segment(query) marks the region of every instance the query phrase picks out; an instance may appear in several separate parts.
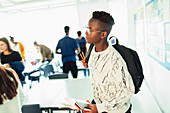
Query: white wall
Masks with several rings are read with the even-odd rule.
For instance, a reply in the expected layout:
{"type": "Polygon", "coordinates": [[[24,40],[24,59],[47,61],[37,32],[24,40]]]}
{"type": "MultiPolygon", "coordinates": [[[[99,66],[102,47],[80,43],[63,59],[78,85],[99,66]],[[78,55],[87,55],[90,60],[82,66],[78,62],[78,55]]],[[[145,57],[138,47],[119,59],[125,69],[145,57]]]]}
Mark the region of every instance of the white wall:
{"type": "MultiPolygon", "coordinates": [[[[138,51],[138,52],[140,56],[139,56],[143,65],[143,67],[145,78],[150,87],[153,94],[155,94],[152,96],[155,96],[158,103],[162,109],[162,111],[166,113],[170,113],[169,105],[170,101],[169,97],[170,93],[169,89],[170,83],[169,84],[170,76],[170,71],[169,71],[146,54],[146,52],[138,51]]],[[[148,0],[142,1],[144,0],[127,0],[127,4],[128,20],[128,28],[129,44],[133,45],[135,48],[136,46],[134,22],[134,13],[138,10],[143,6],[144,8],[144,4],[148,2],[146,1],[150,1],[148,0]]]]}
{"type": "Polygon", "coordinates": [[[123,44],[127,44],[128,42],[128,37],[127,20],[127,16],[125,0],[94,0],[91,2],[86,2],[82,3],[78,2],[77,6],[78,10],[79,18],[80,27],[83,28],[83,27],[87,27],[88,21],[91,17],[93,11],[104,11],[109,12],[113,17],[115,22],[115,26],[114,24],[111,32],[110,35],[111,36],[116,36],[119,40],[119,42],[123,44]],[[122,10],[117,10],[120,9],[122,10]]]}
{"type": "MultiPolygon", "coordinates": [[[[1,24],[0,31],[0,37],[5,37],[9,39],[9,36],[13,36],[15,39],[15,41],[19,41],[23,43],[26,52],[31,54],[35,49],[32,42],[36,41],[40,44],[42,44],[46,45],[54,51],[58,41],[60,39],[65,36],[64,30],[64,26],[66,26],[66,25],[70,26],[70,36],[76,39],[77,35],[77,30],[79,30],[78,18],[77,9],[76,5],[70,5],[68,6],[60,7],[48,9],[39,10],[27,12],[22,12],[6,15],[2,15],[2,19],[0,16],[0,26],[1,24]]],[[[31,58],[26,54],[26,55],[26,59],[31,58]]],[[[33,58],[35,57],[31,56],[33,60],[33,58]]]]}
{"type": "Polygon", "coordinates": [[[128,43],[128,28],[127,24],[128,26],[127,22],[128,24],[127,17],[127,7],[125,3],[125,0],[109,0],[108,3],[108,9],[111,14],[113,17],[115,21],[115,25],[113,25],[112,30],[110,34],[112,36],[116,36],[119,40],[120,44],[124,44],[127,45],[128,43]]]}
{"type": "MultiPolygon", "coordinates": [[[[109,12],[114,18],[116,23],[113,27],[111,34],[119,38],[120,42],[125,43],[127,43],[127,23],[126,8],[124,2],[124,0],[95,0],[87,2],[81,3],[77,0],[74,4],[66,6],[62,6],[54,8],[37,10],[26,12],[20,12],[11,14],[4,14],[0,13],[0,26],[1,24],[0,31],[0,37],[5,37],[9,39],[9,36],[13,36],[15,39],[15,41],[19,41],[22,42],[25,48],[27,55],[28,53],[30,54],[25,56],[30,59],[29,55],[34,52],[35,52],[35,49],[32,42],[36,41],[41,44],[44,44],[51,48],[54,51],[57,43],[59,39],[60,39],[65,35],[64,32],[64,26],[66,25],[70,26],[70,36],[74,38],[78,37],[77,36],[77,31],[80,30],[82,31],[82,35],[85,36],[85,28],[87,25],[91,15],[93,11],[98,10],[103,10],[109,12]],[[117,9],[122,9],[118,12],[117,9]]],[[[35,56],[31,56],[32,59],[35,56]]]]}
{"type": "Polygon", "coordinates": [[[105,11],[108,10],[108,4],[107,0],[96,0],[84,2],[80,2],[80,0],[77,0],[77,6],[79,18],[79,24],[82,29],[85,29],[83,28],[87,27],[88,23],[88,20],[91,18],[93,10],[94,11],[103,11],[101,10],[105,11]]]}

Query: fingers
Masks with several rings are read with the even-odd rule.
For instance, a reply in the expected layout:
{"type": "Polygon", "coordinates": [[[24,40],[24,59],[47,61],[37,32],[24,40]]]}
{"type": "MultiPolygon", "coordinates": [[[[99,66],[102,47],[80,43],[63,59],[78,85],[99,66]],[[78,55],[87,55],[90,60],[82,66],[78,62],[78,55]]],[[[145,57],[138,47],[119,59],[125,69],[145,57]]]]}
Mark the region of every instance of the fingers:
{"type": "Polygon", "coordinates": [[[80,55],[83,61],[85,61],[85,56],[83,52],[82,51],[82,55],[81,53],[80,55]]]}
{"type": "Polygon", "coordinates": [[[81,60],[81,62],[82,62],[84,67],[87,68],[88,68],[88,64],[84,61],[86,60],[81,60]]]}
{"type": "Polygon", "coordinates": [[[89,100],[85,100],[90,104],[91,105],[90,101],[89,100]]]}
{"type": "Polygon", "coordinates": [[[82,54],[85,61],[85,56],[83,51],[82,54]]]}
{"type": "Polygon", "coordinates": [[[80,53],[80,55],[83,61],[85,59],[83,57],[80,53]]]}

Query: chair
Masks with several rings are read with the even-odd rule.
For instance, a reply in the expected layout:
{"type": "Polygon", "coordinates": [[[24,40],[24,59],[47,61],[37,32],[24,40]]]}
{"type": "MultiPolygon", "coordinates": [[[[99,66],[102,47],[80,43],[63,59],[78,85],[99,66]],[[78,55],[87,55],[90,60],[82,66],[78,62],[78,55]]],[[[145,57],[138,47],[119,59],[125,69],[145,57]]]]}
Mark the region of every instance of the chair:
{"type": "Polygon", "coordinates": [[[44,74],[44,76],[47,77],[52,74],[54,73],[54,69],[52,65],[53,64],[49,64],[47,65],[43,68],[44,74]]]}
{"type": "Polygon", "coordinates": [[[49,77],[49,79],[67,79],[68,78],[68,74],[60,72],[57,72],[53,74],[47,77],[49,77]]]}
{"type": "Polygon", "coordinates": [[[42,113],[41,109],[39,104],[32,104],[30,105],[23,105],[22,109],[22,113],[42,113]]]}
{"type": "Polygon", "coordinates": [[[40,67],[30,72],[26,72],[22,73],[26,76],[24,77],[28,76],[28,80],[30,80],[31,81],[30,88],[32,87],[32,82],[34,81],[38,81],[39,82],[40,81],[40,77],[41,77],[43,71],[42,66],[42,64],[40,67]]]}
{"type": "Polygon", "coordinates": [[[39,82],[41,74],[40,71],[41,73],[42,69],[37,69],[30,72],[28,72],[22,73],[26,76],[28,76],[28,79],[32,81],[30,82],[37,81],[39,82]],[[37,74],[36,75],[36,76],[33,75],[37,74]]]}
{"type": "Polygon", "coordinates": [[[68,74],[60,72],[54,72],[54,69],[52,64],[50,64],[46,65],[43,69],[44,73],[44,76],[49,78],[50,79],[61,79],[68,78],[68,74]]]}

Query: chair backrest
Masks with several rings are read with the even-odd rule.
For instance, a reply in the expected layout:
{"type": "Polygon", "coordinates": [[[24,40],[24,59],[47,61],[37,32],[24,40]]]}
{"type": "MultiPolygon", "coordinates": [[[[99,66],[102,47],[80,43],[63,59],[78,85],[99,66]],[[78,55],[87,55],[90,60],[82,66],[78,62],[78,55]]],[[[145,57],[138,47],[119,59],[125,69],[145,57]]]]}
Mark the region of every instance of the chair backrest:
{"type": "Polygon", "coordinates": [[[50,64],[49,64],[45,66],[43,70],[44,72],[44,76],[47,77],[52,74],[54,73],[54,69],[52,65],[50,64]]]}
{"type": "Polygon", "coordinates": [[[22,109],[22,113],[42,113],[41,109],[39,104],[32,104],[30,105],[23,105],[22,109]]]}

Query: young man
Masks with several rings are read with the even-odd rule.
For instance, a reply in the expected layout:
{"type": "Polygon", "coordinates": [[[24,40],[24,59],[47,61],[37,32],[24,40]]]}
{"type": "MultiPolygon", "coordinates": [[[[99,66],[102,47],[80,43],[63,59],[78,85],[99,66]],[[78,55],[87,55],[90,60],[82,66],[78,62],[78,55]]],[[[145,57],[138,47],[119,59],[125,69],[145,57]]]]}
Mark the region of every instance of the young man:
{"type": "Polygon", "coordinates": [[[94,11],[92,17],[88,23],[88,27],[86,33],[86,37],[87,43],[94,43],[95,46],[92,49],[88,64],[83,61],[83,65],[86,67],[89,67],[92,81],[93,91],[94,101],[95,99],[96,104],[92,104],[87,108],[91,108],[91,111],[87,113],[130,113],[131,106],[130,103],[130,98],[133,96],[134,92],[134,85],[130,74],[129,73],[125,62],[118,52],[111,46],[113,45],[109,45],[107,41],[107,38],[114,24],[114,20],[111,15],[106,12],[102,11],[94,11]]]}
{"type": "Polygon", "coordinates": [[[76,38],[77,41],[80,47],[80,53],[78,55],[79,60],[82,60],[81,56],[79,55],[83,53],[84,53],[85,56],[86,54],[87,48],[86,47],[86,43],[87,43],[85,38],[82,36],[81,35],[81,31],[79,31],[77,32],[78,38],[76,38]]]}
{"type": "Polygon", "coordinates": [[[69,31],[70,27],[69,26],[65,26],[64,28],[66,36],[64,38],[60,39],[58,43],[56,48],[56,52],[57,54],[61,54],[62,56],[63,68],[63,72],[68,74],[69,72],[70,71],[71,71],[73,78],[77,78],[78,71],[76,63],[76,55],[75,51],[78,50],[76,51],[80,52],[78,42],[76,41],[77,40],[70,37],[69,36],[69,31]],[[62,51],[60,52],[59,53],[59,48],[62,51]]]}

